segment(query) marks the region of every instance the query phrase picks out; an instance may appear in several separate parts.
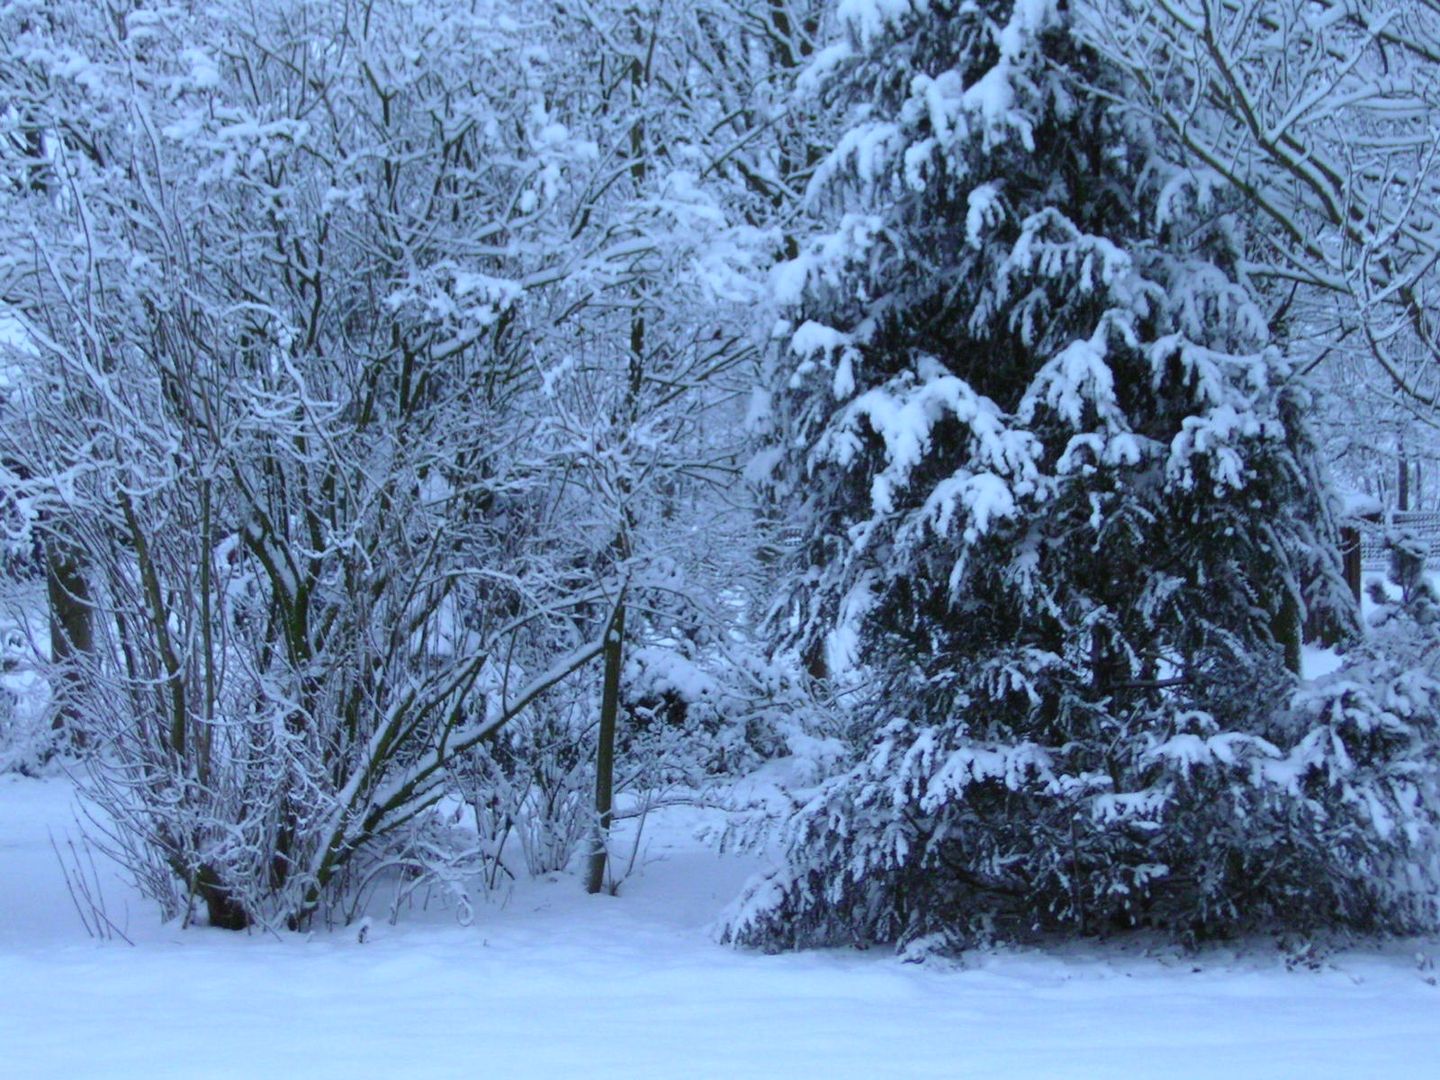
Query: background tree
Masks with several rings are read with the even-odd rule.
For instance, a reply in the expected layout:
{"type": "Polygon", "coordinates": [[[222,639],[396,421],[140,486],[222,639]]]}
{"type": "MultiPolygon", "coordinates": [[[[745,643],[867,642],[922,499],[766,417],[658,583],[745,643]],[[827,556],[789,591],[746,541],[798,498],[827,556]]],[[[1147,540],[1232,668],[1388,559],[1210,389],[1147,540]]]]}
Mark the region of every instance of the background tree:
{"type": "Polygon", "coordinates": [[[1197,185],[1235,192],[1253,224],[1240,273],[1254,283],[1265,309],[1293,355],[1335,389],[1336,415],[1319,417],[1352,485],[1393,483],[1397,458],[1430,456],[1440,367],[1435,322],[1437,275],[1435,208],[1437,190],[1436,118],[1440,113],[1440,8],[1432,2],[1253,0],[1166,0],[1157,4],[1099,0],[1076,7],[1082,34],[1114,64],[1127,72],[1134,93],[1130,103],[1168,133],[1197,185]],[[1384,438],[1389,461],[1375,461],[1347,435],[1373,425],[1402,433],[1384,438]]]}
{"type": "MultiPolygon", "coordinates": [[[[743,587],[754,578],[746,564],[756,546],[744,504],[733,494],[744,456],[743,417],[754,383],[757,331],[749,312],[761,296],[762,269],[782,250],[795,175],[807,166],[798,127],[785,118],[788,85],[815,31],[812,5],[771,3],[671,5],[627,2],[554,5],[567,76],[556,98],[572,126],[597,148],[596,162],[572,192],[571,243],[584,254],[557,295],[553,332],[537,341],[554,366],[546,379],[553,396],[545,428],[559,458],[569,463],[578,497],[569,514],[604,543],[589,556],[588,572],[630,583],[602,669],[596,749],[596,832],[586,886],[594,893],[605,883],[605,836],[613,811],[617,749],[632,751],[627,772],[654,770],[658,763],[633,760],[659,745],[622,729],[638,687],[625,685],[627,649],[638,648],[645,672],[713,669],[705,679],[681,679],[685,687],[725,683],[731,706],[760,692],[742,663],[737,671],[718,648],[747,614],[743,587]]],[[[712,732],[691,731],[690,764],[714,759],[712,732]]],[[[659,724],[695,720],[675,699],[659,724]]],[[[654,722],[659,702],[639,705],[654,722]]]]}

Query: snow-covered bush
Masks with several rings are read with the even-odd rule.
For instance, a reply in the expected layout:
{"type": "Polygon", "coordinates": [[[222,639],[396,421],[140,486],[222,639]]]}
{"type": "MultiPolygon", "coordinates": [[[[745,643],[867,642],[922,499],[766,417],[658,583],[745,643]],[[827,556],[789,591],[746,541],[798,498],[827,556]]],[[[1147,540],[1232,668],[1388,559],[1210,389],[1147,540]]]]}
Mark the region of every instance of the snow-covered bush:
{"type": "Polygon", "coordinates": [[[785,711],[772,666],[745,649],[720,657],[696,657],[693,650],[666,646],[641,646],[628,656],[623,685],[626,717],[622,747],[643,771],[645,782],[658,786],[682,784],[696,789],[720,777],[741,775],[786,750],[779,719],[785,711]]]}
{"type": "MultiPolygon", "coordinates": [[[[769,109],[770,64],[797,62],[815,30],[808,6],[594,2],[553,21],[525,3],[230,2],[117,12],[63,0],[35,19],[27,5],[0,8],[0,86],[7,137],[0,141],[0,291],[32,353],[0,424],[0,491],[22,491],[27,542],[36,541],[75,624],[63,707],[97,751],[90,790],[123,835],[112,849],[127,862],[148,850],[174,879],[153,890],[169,911],[204,908],[215,925],[300,924],[374,867],[437,848],[427,815],[460,786],[499,830],[523,817],[540,868],[563,864],[579,823],[604,833],[624,652],[674,638],[657,594],[706,591],[663,566],[692,568],[730,533],[695,520],[744,517],[722,490],[735,474],[752,326],[740,315],[759,293],[751,268],[780,240],[764,228],[806,155],[769,109]],[[586,666],[604,681],[540,712],[539,696],[586,666]],[[739,214],[718,194],[743,191],[739,214]],[[593,781],[592,813],[578,802],[593,781]]],[[[735,693],[718,710],[631,667],[639,688],[621,731],[620,783],[660,783],[730,768],[763,740],[731,738],[735,693]]],[[[724,627],[739,609],[713,605],[724,627]]]]}
{"type": "Polygon", "coordinates": [[[0,772],[37,773],[52,760],[61,740],[52,725],[49,685],[40,653],[44,646],[42,603],[43,589],[34,581],[8,579],[0,572],[0,772]]]}
{"type": "Polygon", "coordinates": [[[478,842],[501,867],[509,854],[512,864],[534,876],[565,870],[593,833],[593,766],[595,750],[594,701],[582,690],[572,689],[518,717],[498,738],[451,762],[450,769],[457,792],[467,805],[478,842]]]}
{"type": "Polygon", "coordinates": [[[42,755],[36,747],[38,733],[33,723],[25,723],[19,711],[19,696],[11,685],[12,661],[5,648],[6,642],[0,632],[0,772],[15,771],[28,771],[38,765],[42,755]]]}
{"type": "MultiPolygon", "coordinates": [[[[777,621],[783,644],[855,686],[868,725],[852,769],[822,786],[787,825],[789,865],[753,887],[725,931],[733,940],[774,946],[819,942],[1155,925],[1186,937],[1275,922],[1414,926],[1411,901],[1369,885],[1371,873],[1405,858],[1403,796],[1393,798],[1395,826],[1357,809],[1350,789],[1323,777],[1329,749],[1292,698],[1300,621],[1307,612],[1355,626],[1305,416],[1311,404],[1244,273],[1247,241],[1240,202],[1158,128],[1125,107],[1126,83],[1071,34],[1070,10],[1054,0],[897,5],[848,0],[839,7],[848,34],[816,63],[816,77],[850,122],[811,188],[831,222],[776,278],[785,313],[775,371],[774,492],[796,506],[804,553],[777,621]]],[[[1392,744],[1372,741],[1370,769],[1408,768],[1392,744]]],[[[1420,802],[1407,825],[1424,835],[1430,810],[1420,802]]]]}
{"type": "MultiPolygon", "coordinates": [[[[1295,830],[1265,838],[1294,863],[1330,870],[1329,878],[1313,882],[1313,893],[1348,923],[1418,930],[1432,929],[1440,912],[1440,695],[1440,597],[1424,582],[1405,599],[1378,607],[1365,638],[1347,653],[1341,668],[1297,692],[1289,719],[1289,754],[1263,763],[1265,774],[1287,781],[1329,811],[1313,834],[1302,836],[1295,830]],[[1292,849],[1301,844],[1323,846],[1326,856],[1292,849]]],[[[1292,921],[1304,923],[1303,914],[1296,912],[1292,921]]]]}
{"type": "Polygon", "coordinates": [[[527,276],[572,253],[542,242],[566,166],[587,155],[547,113],[535,38],[502,12],[460,4],[372,6],[329,1],[115,12],[82,2],[49,4],[44,19],[0,8],[4,93],[25,130],[5,141],[0,290],[32,346],[0,418],[0,487],[17,494],[34,535],[70,569],[65,590],[86,615],[67,665],[64,702],[94,749],[87,793],[100,804],[123,862],[163,865],[173,880],[153,890],[163,906],[203,909],[214,926],[299,925],[345,889],[348,863],[387,843],[446,793],[446,760],[479,744],[600,649],[570,617],[581,602],[603,638],[604,597],[551,571],[585,536],[555,526],[549,462],[524,450],[540,379],[520,339],[527,276]],[[482,671],[532,671],[489,699],[482,722],[466,727],[482,671]]]}

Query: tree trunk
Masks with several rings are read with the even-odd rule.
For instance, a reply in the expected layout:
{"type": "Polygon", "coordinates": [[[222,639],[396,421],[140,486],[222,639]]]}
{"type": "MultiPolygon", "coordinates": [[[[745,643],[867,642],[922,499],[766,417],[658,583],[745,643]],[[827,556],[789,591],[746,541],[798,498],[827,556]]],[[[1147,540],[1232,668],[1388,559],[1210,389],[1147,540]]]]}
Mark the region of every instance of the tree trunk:
{"type": "Polygon", "coordinates": [[[77,666],[79,661],[93,652],[92,604],[87,582],[81,570],[78,555],[59,542],[53,540],[46,544],[45,555],[47,592],[49,615],[51,661],[60,670],[60,683],[56,690],[57,705],[52,726],[63,733],[72,747],[83,746],[84,732],[78,707],[78,700],[83,678],[77,666]]]}
{"type": "Polygon", "coordinates": [[[250,929],[252,923],[243,905],[237,902],[221,882],[218,876],[210,866],[202,866],[194,883],[195,890],[205,905],[209,925],[214,928],[237,931],[250,929]]]}
{"type": "Polygon", "coordinates": [[[1302,629],[1299,605],[1292,594],[1286,588],[1280,608],[1272,622],[1272,631],[1276,641],[1283,650],[1285,666],[1293,674],[1300,675],[1302,664],[1302,629]]]}
{"type": "Polygon", "coordinates": [[[595,803],[596,815],[595,835],[587,874],[586,889],[589,894],[599,893],[603,887],[608,855],[608,835],[613,809],[614,757],[619,701],[620,678],[623,655],[625,608],[622,600],[605,644],[601,710],[596,763],[597,770],[595,803]]]}

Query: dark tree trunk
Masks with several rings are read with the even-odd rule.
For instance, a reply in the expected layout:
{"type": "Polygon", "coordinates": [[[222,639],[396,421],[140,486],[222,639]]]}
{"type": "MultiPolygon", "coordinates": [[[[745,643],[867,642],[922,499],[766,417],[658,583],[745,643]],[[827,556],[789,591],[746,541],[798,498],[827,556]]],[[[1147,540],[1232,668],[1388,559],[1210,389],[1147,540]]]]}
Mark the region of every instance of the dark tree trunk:
{"type": "Polygon", "coordinates": [[[211,867],[205,866],[200,870],[195,882],[195,890],[205,904],[209,925],[215,928],[230,930],[246,930],[252,925],[249,915],[224,886],[211,867]]]}
{"type": "Polygon", "coordinates": [[[1285,667],[1295,675],[1301,674],[1302,658],[1302,625],[1299,605],[1287,589],[1284,594],[1281,605],[1272,622],[1272,634],[1283,649],[1285,667]]]}
{"type": "Polygon", "coordinates": [[[596,765],[596,831],[587,873],[586,889],[589,894],[599,893],[603,887],[608,855],[607,839],[613,811],[614,757],[619,703],[620,678],[623,656],[625,611],[623,599],[605,644],[601,710],[596,765]]]}
{"type": "Polygon", "coordinates": [[[84,727],[78,706],[83,677],[78,663],[93,652],[93,618],[90,592],[77,554],[59,542],[52,541],[46,545],[45,556],[52,661],[61,672],[53,724],[75,748],[84,744],[84,727]]]}

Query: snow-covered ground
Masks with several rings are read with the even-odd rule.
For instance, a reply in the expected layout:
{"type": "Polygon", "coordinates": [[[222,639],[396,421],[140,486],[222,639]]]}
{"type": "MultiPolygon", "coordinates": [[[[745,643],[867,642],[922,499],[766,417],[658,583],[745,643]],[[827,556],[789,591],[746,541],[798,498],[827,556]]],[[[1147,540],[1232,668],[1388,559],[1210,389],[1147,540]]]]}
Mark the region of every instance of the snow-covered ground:
{"type": "Polygon", "coordinates": [[[1415,957],[1440,948],[1415,942],[1334,954],[1316,970],[1288,971],[1274,952],[1183,954],[1137,945],[1001,950],[972,955],[959,971],[903,964],[888,954],[842,950],[767,957],[714,945],[706,928],[753,867],[710,854],[693,836],[699,812],[679,808],[652,825],[648,861],[618,897],[586,897],[573,877],[524,885],[501,904],[481,906],[470,928],[434,911],[371,927],[362,944],[353,930],[283,938],[160,926],[152,910],[113,879],[104,882],[107,909],[136,945],[90,941],[74,913],[48,835],[74,831],[68,782],[0,776],[0,1077],[408,1077],[1017,1077],[1428,1078],[1440,1076],[1440,992],[1415,957]]]}

